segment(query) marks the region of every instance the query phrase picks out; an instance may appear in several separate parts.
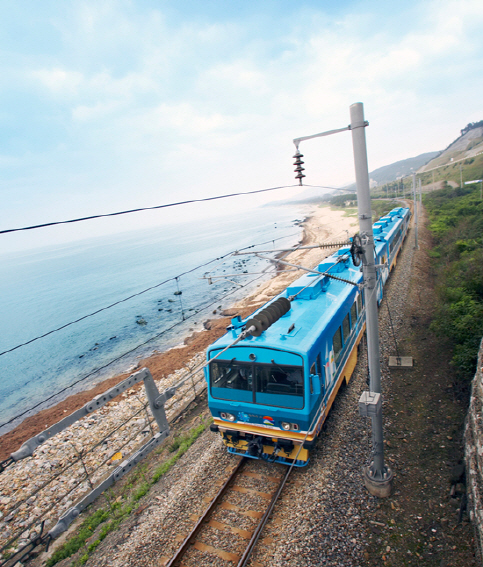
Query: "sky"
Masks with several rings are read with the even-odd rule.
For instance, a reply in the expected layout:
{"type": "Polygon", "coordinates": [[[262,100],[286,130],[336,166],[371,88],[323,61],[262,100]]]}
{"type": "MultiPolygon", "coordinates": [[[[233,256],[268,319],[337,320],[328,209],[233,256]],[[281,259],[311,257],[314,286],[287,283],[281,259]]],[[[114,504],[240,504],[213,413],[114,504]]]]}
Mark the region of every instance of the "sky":
{"type": "MultiPolygon", "coordinates": [[[[292,139],[349,125],[349,105],[361,101],[370,127],[366,128],[369,170],[423,153],[445,149],[467,123],[483,119],[483,5],[481,0],[390,1],[366,0],[327,0],[290,2],[286,0],[41,0],[0,0],[0,230],[177,201],[294,184],[292,139]]],[[[297,191],[293,187],[259,197],[241,197],[200,207],[177,208],[24,233],[0,236],[0,252],[192,218],[199,221],[215,213],[229,214],[272,199],[286,198],[297,191]]],[[[307,184],[339,187],[355,180],[351,138],[349,132],[302,143],[300,148],[304,156],[307,184]]]]}

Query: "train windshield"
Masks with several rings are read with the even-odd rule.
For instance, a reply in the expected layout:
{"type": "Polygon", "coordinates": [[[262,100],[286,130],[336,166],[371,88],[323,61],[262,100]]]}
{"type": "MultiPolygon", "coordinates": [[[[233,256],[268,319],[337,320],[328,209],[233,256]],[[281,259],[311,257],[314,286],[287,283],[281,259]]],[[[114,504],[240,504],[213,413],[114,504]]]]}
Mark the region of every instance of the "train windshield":
{"type": "Polygon", "coordinates": [[[274,361],[270,364],[265,364],[241,362],[234,359],[230,361],[216,360],[210,364],[210,383],[211,393],[214,398],[235,401],[239,401],[287,408],[302,409],[304,405],[304,388],[302,366],[279,365],[274,361]]]}

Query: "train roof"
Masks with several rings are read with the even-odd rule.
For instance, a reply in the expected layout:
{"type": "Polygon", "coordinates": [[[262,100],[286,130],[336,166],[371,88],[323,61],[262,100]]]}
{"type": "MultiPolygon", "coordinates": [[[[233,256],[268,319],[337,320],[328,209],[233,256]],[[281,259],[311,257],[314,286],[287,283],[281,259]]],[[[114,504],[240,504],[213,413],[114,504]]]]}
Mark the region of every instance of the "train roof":
{"type": "MultiPolygon", "coordinates": [[[[334,322],[337,312],[346,301],[354,301],[358,291],[358,284],[362,283],[363,276],[360,268],[353,265],[349,248],[345,247],[338,250],[321,262],[313,271],[325,272],[352,283],[348,283],[313,273],[308,272],[295,281],[279,295],[256,311],[251,317],[266,308],[280,297],[292,298],[290,310],[267,329],[258,337],[251,336],[241,341],[237,346],[264,347],[286,350],[293,352],[307,353],[326,327],[337,326],[340,322],[334,322]]],[[[392,211],[375,224],[374,237],[377,238],[376,249],[393,238],[407,209],[399,208],[392,211]]],[[[233,318],[233,325],[228,328],[228,332],[211,345],[207,351],[222,349],[233,343],[242,331],[246,321],[233,318]]]]}
{"type": "MultiPolygon", "coordinates": [[[[248,337],[236,346],[265,347],[275,348],[301,353],[307,351],[333,319],[338,309],[354,290],[354,285],[314,274],[307,273],[297,280],[275,298],[296,296],[291,302],[291,308],[286,314],[274,323],[258,337],[248,337]]],[[[331,274],[352,281],[357,284],[362,282],[362,274],[359,269],[354,267],[350,259],[337,265],[334,261],[338,257],[331,256],[327,260],[317,266],[316,271],[325,271],[329,269],[331,274]]],[[[234,329],[219,339],[211,345],[209,350],[223,348],[232,343],[235,337],[233,331],[239,336],[243,325],[238,325],[234,319],[234,329]]],[[[263,306],[265,308],[273,301],[263,306]]],[[[259,312],[262,308],[253,313],[259,312]]]]}

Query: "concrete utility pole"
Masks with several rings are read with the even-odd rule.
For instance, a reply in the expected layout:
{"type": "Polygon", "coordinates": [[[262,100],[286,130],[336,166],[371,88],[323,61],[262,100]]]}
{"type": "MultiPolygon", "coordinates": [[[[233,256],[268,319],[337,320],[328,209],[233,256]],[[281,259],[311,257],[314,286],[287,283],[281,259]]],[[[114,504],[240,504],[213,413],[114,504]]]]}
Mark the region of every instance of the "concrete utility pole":
{"type": "MultiPolygon", "coordinates": [[[[373,457],[371,464],[363,469],[364,481],[367,488],[372,495],[379,497],[389,497],[392,488],[393,472],[384,463],[383,432],[379,337],[377,302],[377,277],[375,261],[375,252],[373,232],[369,179],[365,133],[364,129],[368,124],[364,119],[363,107],[362,103],[355,103],[350,108],[351,124],[347,127],[293,139],[298,155],[300,143],[307,140],[331,135],[350,130],[352,134],[357,191],[358,209],[362,255],[362,262],[364,286],[364,298],[366,314],[366,326],[370,379],[370,392],[364,392],[359,401],[359,411],[362,416],[372,417],[373,457]]],[[[394,188],[398,189],[398,183],[394,188]]]]}
{"type": "Polygon", "coordinates": [[[357,192],[360,233],[363,251],[363,276],[365,287],[364,297],[365,301],[370,384],[370,392],[364,392],[359,403],[359,407],[362,415],[370,416],[372,421],[373,457],[371,464],[363,469],[364,483],[371,494],[380,497],[387,497],[391,492],[393,473],[384,463],[380,358],[377,301],[377,276],[375,262],[374,245],[366,143],[364,127],[368,125],[364,120],[363,103],[356,103],[350,106],[351,128],[352,135],[357,192]]]}
{"type": "Polygon", "coordinates": [[[415,233],[415,243],[414,247],[415,249],[419,249],[418,240],[418,207],[416,189],[415,174],[414,171],[412,175],[413,183],[413,189],[414,207],[414,211],[415,233]]]}

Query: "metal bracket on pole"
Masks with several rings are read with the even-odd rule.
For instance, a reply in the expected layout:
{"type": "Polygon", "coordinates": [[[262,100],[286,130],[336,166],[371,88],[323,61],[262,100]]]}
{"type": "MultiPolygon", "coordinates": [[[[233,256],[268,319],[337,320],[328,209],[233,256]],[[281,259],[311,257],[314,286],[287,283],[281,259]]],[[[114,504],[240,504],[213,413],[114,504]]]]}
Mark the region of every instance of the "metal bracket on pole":
{"type": "Polygon", "coordinates": [[[376,417],[382,413],[382,399],[381,394],[367,391],[364,391],[361,396],[359,400],[359,413],[361,417],[376,417]]]}
{"type": "Polygon", "coordinates": [[[164,431],[167,430],[169,435],[169,427],[166,416],[164,405],[167,400],[174,396],[176,390],[175,386],[166,390],[161,395],[159,392],[152,376],[148,370],[147,373],[144,377],[144,382],[146,393],[151,411],[156,421],[160,431],[164,431]]]}
{"type": "Polygon", "coordinates": [[[300,142],[320,137],[324,137],[338,133],[352,130],[356,128],[361,128],[369,126],[369,122],[365,121],[359,125],[353,125],[351,124],[346,127],[323,132],[318,134],[301,137],[294,139],[293,142],[298,150],[300,142]]]}

